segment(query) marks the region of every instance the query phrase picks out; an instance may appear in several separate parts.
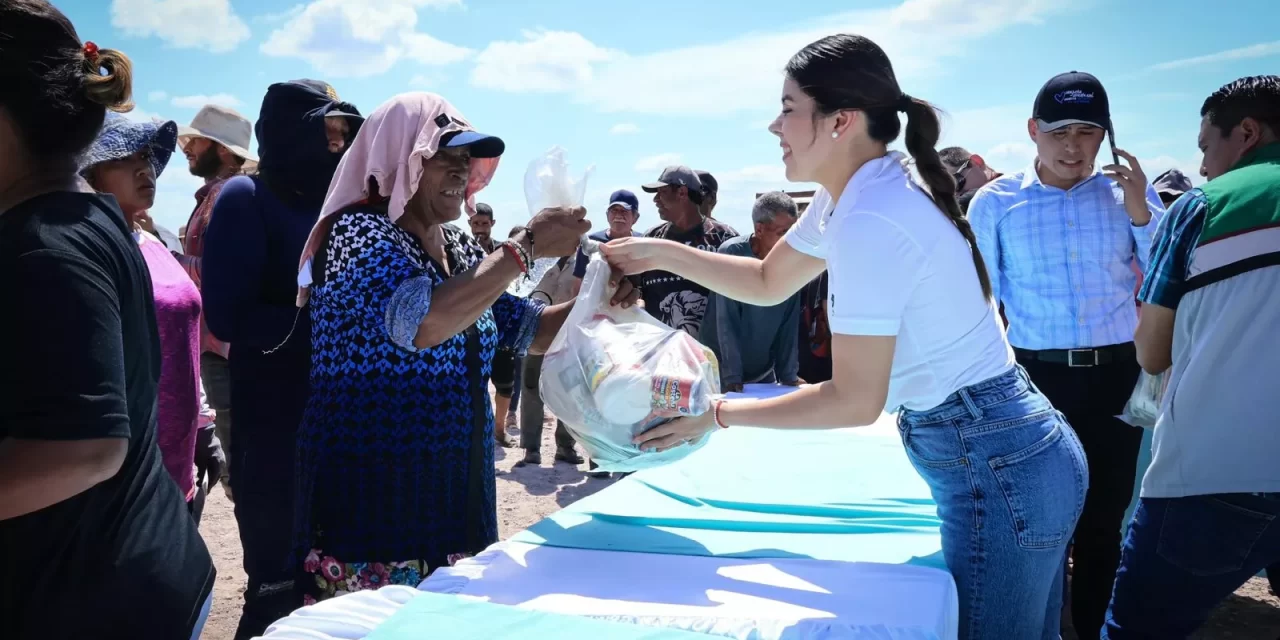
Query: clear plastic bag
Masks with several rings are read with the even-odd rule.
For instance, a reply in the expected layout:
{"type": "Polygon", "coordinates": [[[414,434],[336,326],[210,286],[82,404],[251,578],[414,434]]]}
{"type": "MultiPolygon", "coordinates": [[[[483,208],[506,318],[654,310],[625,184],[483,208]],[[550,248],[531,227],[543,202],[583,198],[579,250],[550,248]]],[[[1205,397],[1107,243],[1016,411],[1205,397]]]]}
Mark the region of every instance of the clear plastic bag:
{"type": "Polygon", "coordinates": [[[1168,370],[1160,374],[1154,375],[1142,372],[1120,419],[1131,425],[1146,428],[1154,428],[1160,409],[1168,379],[1168,370]]]}
{"type": "Polygon", "coordinates": [[[714,353],[683,332],[669,328],[638,307],[610,306],[609,266],[597,256],[590,261],[577,301],[546,354],[541,371],[540,390],[544,403],[564,424],[602,471],[627,472],[660,466],[682,458],[704,445],[710,435],[662,452],[645,452],[632,443],[634,436],[675,417],[700,415],[710,410],[714,399],[720,394],[718,364],[714,353]]]}
{"type": "MultiPolygon", "coordinates": [[[[524,189],[529,213],[531,217],[546,208],[582,206],[588,179],[594,170],[594,166],[589,167],[580,178],[573,178],[570,174],[565,150],[558,146],[554,146],[546,152],[532,161],[525,172],[524,189]]],[[[536,260],[529,270],[510,285],[507,292],[520,297],[525,297],[535,290],[548,270],[557,263],[557,258],[549,257],[536,260]]]]}

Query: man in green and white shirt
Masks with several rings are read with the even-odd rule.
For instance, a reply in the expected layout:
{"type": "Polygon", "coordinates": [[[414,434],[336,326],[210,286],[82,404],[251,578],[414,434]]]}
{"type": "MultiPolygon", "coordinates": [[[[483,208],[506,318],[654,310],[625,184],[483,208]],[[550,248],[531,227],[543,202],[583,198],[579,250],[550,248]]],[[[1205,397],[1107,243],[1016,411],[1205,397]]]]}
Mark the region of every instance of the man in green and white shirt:
{"type": "Polygon", "coordinates": [[[1143,481],[1140,501],[1129,529],[1103,636],[1110,639],[1186,637],[1204,622],[1214,607],[1254,574],[1280,562],[1280,356],[1280,75],[1242,78],[1218,90],[1204,102],[1199,144],[1205,155],[1201,171],[1210,182],[1181,196],[1155,232],[1147,276],[1138,295],[1143,304],[1135,339],[1139,363],[1149,374],[1170,373],[1153,439],[1153,459],[1143,481]]]}

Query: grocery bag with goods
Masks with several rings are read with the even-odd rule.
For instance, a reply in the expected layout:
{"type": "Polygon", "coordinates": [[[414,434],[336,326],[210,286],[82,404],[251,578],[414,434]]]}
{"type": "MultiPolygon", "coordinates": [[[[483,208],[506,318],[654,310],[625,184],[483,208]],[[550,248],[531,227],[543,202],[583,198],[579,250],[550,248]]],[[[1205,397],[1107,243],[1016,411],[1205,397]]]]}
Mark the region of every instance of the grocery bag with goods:
{"type": "MultiPolygon", "coordinates": [[[[524,189],[530,216],[534,216],[546,208],[572,208],[582,206],[587,182],[595,167],[589,167],[578,180],[571,177],[563,148],[554,146],[541,156],[534,159],[527,168],[524,180],[524,189]]],[[[527,272],[515,280],[507,291],[519,297],[527,297],[537,286],[543,277],[558,260],[553,257],[544,257],[534,261],[527,272]]],[[[584,249],[593,249],[594,242],[583,236],[584,249]]]]}
{"type": "Polygon", "coordinates": [[[1142,372],[1120,419],[1131,425],[1146,428],[1154,428],[1159,412],[1168,380],[1168,370],[1160,374],[1154,375],[1142,372]]]}
{"type": "Polygon", "coordinates": [[[590,261],[577,302],[544,357],[540,386],[541,395],[547,407],[563,422],[601,471],[628,472],[659,466],[682,458],[705,444],[709,435],[662,452],[644,451],[631,442],[636,435],[676,417],[701,415],[711,409],[713,400],[719,395],[719,369],[715,354],[684,332],[668,328],[638,307],[611,306],[610,268],[598,255],[590,261]]]}

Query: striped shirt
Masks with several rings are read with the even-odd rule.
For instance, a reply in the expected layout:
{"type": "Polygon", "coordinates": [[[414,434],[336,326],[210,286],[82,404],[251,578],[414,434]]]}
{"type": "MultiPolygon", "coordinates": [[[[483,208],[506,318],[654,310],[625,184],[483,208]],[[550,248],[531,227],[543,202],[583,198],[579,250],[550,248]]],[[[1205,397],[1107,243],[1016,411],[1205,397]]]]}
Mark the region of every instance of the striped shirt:
{"type": "Polygon", "coordinates": [[[1124,207],[1124,195],[1121,186],[1098,172],[1067,190],[1043,184],[1033,166],[1021,172],[1003,176],[985,185],[972,200],[968,213],[980,250],[986,262],[995,298],[1004,305],[1009,341],[1015,347],[1032,350],[1093,348],[1132,342],[1137,320],[1133,295],[1138,280],[1132,267],[1135,260],[1145,272],[1153,232],[1166,210],[1153,186],[1147,185],[1146,203],[1153,219],[1142,227],[1133,226],[1124,207]]]}
{"type": "Polygon", "coordinates": [[[1193,253],[1200,239],[1207,210],[1207,201],[1201,189],[1194,189],[1179,198],[1173,205],[1165,219],[1157,230],[1151,250],[1151,261],[1138,297],[1142,302],[1175,309],[1186,291],[1190,265],[1193,253]]]}

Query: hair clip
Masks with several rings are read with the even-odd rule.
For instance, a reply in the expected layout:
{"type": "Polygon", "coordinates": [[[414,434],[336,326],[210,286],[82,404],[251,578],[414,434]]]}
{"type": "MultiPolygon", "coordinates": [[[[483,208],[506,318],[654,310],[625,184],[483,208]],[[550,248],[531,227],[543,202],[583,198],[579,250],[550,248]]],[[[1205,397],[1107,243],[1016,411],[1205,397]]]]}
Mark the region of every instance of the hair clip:
{"type": "Polygon", "coordinates": [[[98,45],[91,41],[86,41],[82,49],[84,57],[89,61],[92,62],[96,61],[99,51],[98,45]]]}

